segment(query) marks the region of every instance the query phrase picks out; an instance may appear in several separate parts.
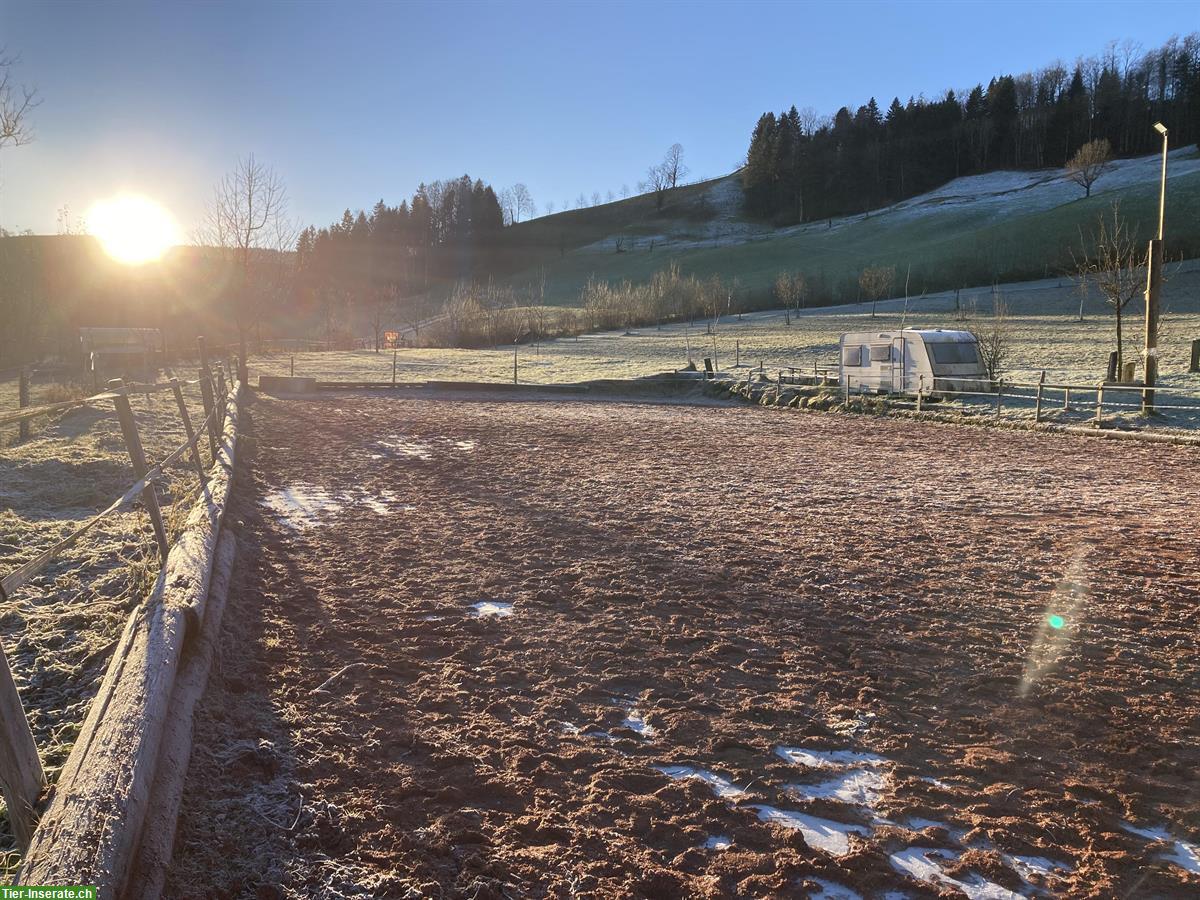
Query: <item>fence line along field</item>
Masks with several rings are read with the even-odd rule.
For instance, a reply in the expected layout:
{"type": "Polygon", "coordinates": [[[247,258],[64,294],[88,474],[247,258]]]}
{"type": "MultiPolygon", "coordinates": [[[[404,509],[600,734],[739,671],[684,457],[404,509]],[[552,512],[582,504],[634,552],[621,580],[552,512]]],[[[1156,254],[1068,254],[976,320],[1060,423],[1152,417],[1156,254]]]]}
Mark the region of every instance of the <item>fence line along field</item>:
{"type": "MultiPolygon", "coordinates": [[[[6,591],[0,611],[0,633],[48,784],[52,786],[75,741],[131,610],[150,594],[166,551],[148,514],[149,494],[103,516],[73,544],[65,547],[31,577],[10,585],[16,573],[83,527],[139,481],[119,413],[121,399],[105,392],[84,404],[32,419],[30,439],[21,440],[15,423],[3,429],[9,443],[0,454],[0,549],[4,557],[3,581],[6,591]]],[[[210,446],[204,430],[208,420],[198,381],[180,379],[178,397],[168,381],[126,393],[132,415],[126,425],[135,429],[149,469],[169,459],[153,482],[167,543],[176,536],[199,483],[197,468],[211,464],[210,446]],[[197,439],[199,458],[179,449],[188,437],[180,407],[182,403],[197,439]]],[[[86,395],[79,384],[33,379],[31,408],[86,395]]],[[[11,871],[19,861],[11,812],[6,809],[5,869],[11,871]]],[[[11,418],[15,403],[3,411],[11,418]]]]}
{"type": "MultiPolygon", "coordinates": [[[[1049,378],[1094,384],[1104,377],[1109,352],[1116,348],[1113,311],[1095,293],[1084,299],[1082,320],[1079,288],[1069,277],[1055,279],[965,290],[909,299],[906,312],[904,299],[881,301],[872,319],[870,303],[787,314],[780,310],[721,317],[712,335],[705,320],[595,333],[532,344],[502,345],[492,349],[402,349],[395,356],[399,381],[454,380],[512,381],[515,350],[518,380],[531,383],[571,382],[599,378],[638,377],[681,368],[687,365],[689,348],[694,363],[715,355],[719,367],[763,364],[768,371],[820,361],[836,363],[837,340],[842,332],[908,327],[988,328],[996,296],[1007,306],[1010,351],[1004,373],[1033,381],[1043,369],[1049,378]]],[[[1187,374],[1191,341],[1200,336],[1200,268],[1191,261],[1169,267],[1160,340],[1160,375],[1164,384],[1200,388],[1200,376],[1187,374]]],[[[389,381],[393,372],[393,353],[365,351],[279,353],[253,360],[255,370],[265,374],[306,376],[329,381],[389,381]]],[[[1124,352],[1127,361],[1140,359],[1142,312],[1140,299],[1125,309],[1124,352]]]]}
{"type": "Polygon", "coordinates": [[[224,662],[201,709],[168,894],[183,898],[246,893],[261,897],[602,897],[957,896],[1188,897],[1200,890],[1200,803],[1193,787],[1200,751],[1191,737],[1200,707],[1195,639],[1197,476],[1200,450],[862,417],[786,416],[758,408],[514,399],[397,400],[393,394],[340,393],[285,400],[258,395],[232,510],[243,547],[225,620],[224,662]]]}

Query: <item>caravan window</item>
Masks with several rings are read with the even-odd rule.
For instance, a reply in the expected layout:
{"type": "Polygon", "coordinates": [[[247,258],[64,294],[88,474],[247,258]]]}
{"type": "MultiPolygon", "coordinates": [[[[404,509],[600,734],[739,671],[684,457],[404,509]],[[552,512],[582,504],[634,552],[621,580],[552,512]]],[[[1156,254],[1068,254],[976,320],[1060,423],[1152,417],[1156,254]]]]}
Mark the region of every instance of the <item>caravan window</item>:
{"type": "Polygon", "coordinates": [[[863,364],[863,351],[865,348],[861,345],[844,345],[842,361],[844,367],[861,367],[863,364]]]}
{"type": "Polygon", "coordinates": [[[891,359],[891,344],[886,345],[872,345],[870,348],[870,360],[873,362],[888,361],[891,359]]]}
{"type": "Polygon", "coordinates": [[[977,344],[970,342],[932,342],[928,344],[934,364],[945,365],[962,365],[966,364],[975,365],[979,364],[979,357],[977,351],[977,344]]]}

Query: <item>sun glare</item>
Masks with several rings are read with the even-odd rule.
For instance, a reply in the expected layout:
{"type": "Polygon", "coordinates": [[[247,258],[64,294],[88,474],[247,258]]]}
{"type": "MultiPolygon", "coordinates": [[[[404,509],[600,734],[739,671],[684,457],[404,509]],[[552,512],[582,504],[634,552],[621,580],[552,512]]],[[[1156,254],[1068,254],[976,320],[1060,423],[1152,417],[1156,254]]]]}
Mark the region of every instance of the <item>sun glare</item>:
{"type": "Polygon", "coordinates": [[[99,240],[104,249],[113,259],[128,265],[140,265],[157,260],[172,246],[180,242],[179,228],[170,213],[158,203],[143,196],[124,195],[96,203],[87,215],[88,230],[99,240]]]}

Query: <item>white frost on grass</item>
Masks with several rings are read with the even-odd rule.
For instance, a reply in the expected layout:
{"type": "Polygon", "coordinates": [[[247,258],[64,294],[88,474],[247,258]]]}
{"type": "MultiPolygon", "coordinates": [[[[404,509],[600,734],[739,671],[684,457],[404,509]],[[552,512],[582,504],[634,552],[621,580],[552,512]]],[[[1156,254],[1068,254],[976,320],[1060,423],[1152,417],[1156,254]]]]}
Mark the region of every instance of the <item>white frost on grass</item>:
{"type": "Polygon", "coordinates": [[[1121,826],[1124,830],[1150,841],[1167,843],[1170,847],[1169,851],[1161,854],[1163,859],[1180,867],[1191,873],[1200,874],[1200,848],[1186,841],[1175,839],[1164,827],[1142,828],[1123,821],[1121,826]]]}
{"type": "Polygon", "coordinates": [[[759,805],[750,807],[757,811],[760,820],[789,829],[799,831],[810,846],[822,850],[835,856],[845,856],[849,851],[849,835],[854,834],[866,837],[871,830],[863,826],[843,823],[818,817],[795,811],[783,810],[771,806],[759,805]]]}
{"type": "Polygon", "coordinates": [[[720,798],[728,800],[735,799],[745,794],[745,790],[737,787],[729,780],[710,771],[687,766],[657,766],[657,770],[674,780],[689,779],[695,779],[704,783],[720,798]]]}
{"type": "Polygon", "coordinates": [[[848,750],[818,750],[799,747],[780,746],[775,749],[776,754],[789,763],[815,768],[843,768],[851,766],[878,766],[890,762],[886,758],[875,754],[848,750]]]}
{"type": "Polygon", "coordinates": [[[498,601],[481,601],[471,606],[473,616],[481,618],[486,617],[507,617],[513,614],[514,608],[512,603],[506,603],[498,601]]]}
{"type": "Polygon", "coordinates": [[[858,892],[850,888],[827,879],[810,877],[805,880],[817,884],[819,892],[813,896],[821,900],[863,900],[863,896],[858,892]]]}
{"type": "Polygon", "coordinates": [[[1023,900],[1022,895],[989,881],[974,872],[968,880],[955,879],[944,872],[941,863],[952,862],[959,855],[950,851],[923,847],[911,847],[890,855],[889,860],[895,869],[918,880],[934,884],[944,884],[956,888],[972,900],[1023,900]]]}

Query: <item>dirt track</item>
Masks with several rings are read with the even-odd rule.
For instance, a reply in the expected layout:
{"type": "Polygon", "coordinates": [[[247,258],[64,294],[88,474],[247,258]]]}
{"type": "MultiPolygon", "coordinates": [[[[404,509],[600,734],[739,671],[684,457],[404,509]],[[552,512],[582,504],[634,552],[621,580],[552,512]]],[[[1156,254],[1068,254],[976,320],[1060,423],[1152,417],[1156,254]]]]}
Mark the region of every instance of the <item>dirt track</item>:
{"type": "Polygon", "coordinates": [[[231,518],[240,523],[240,557],[222,656],[201,715],[170,889],[171,897],[558,897],[849,896],[1003,896],[1009,891],[1085,897],[1184,897],[1200,893],[1185,840],[1200,839],[1200,661],[1196,655],[1200,501],[1197,450],[845,416],[610,403],[421,401],[362,395],[283,401],[260,397],[251,408],[252,441],[231,518]],[[510,616],[475,612],[478,602],[513,603],[510,616]],[[261,504],[281,489],[292,489],[292,508],[261,504]],[[1128,830],[1162,827],[1173,837],[1160,842],[1128,830]]]}

